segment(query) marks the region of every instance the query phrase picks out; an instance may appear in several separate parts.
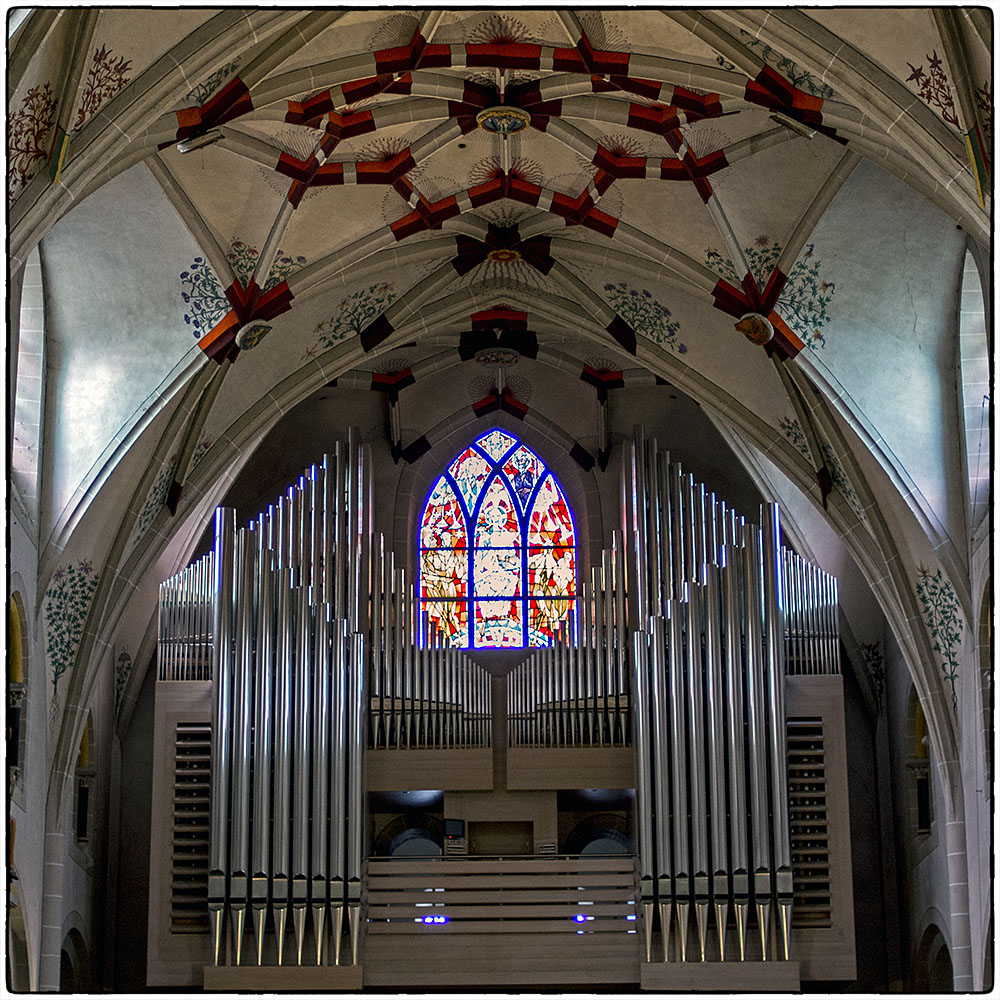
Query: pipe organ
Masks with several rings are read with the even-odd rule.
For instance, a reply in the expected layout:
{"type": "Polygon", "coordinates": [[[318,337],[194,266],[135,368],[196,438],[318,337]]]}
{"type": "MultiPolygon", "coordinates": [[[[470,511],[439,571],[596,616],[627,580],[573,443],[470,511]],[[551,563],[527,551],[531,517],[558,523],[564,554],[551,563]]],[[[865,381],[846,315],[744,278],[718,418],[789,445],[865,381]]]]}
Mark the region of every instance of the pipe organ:
{"type": "MultiPolygon", "coordinates": [[[[636,960],[644,967],[731,966],[792,958],[795,886],[786,747],[786,685],[839,673],[836,580],[782,545],[778,507],[762,506],[759,526],[747,520],[686,473],[638,429],[625,445],[620,477],[621,524],[588,572],[580,571],[574,606],[550,646],[535,650],[494,684],[488,656],[451,647],[421,611],[415,585],[374,525],[371,456],[353,432],[249,524],[237,528],[234,510],[216,511],[214,548],[160,586],[158,679],[168,690],[185,683],[203,694],[212,731],[207,848],[208,963],[214,966],[356,967],[366,959],[367,754],[392,751],[403,790],[411,753],[441,752],[441,783],[414,787],[461,788],[461,778],[447,773],[445,751],[532,753],[630,753],[632,763],[622,785],[635,791],[631,825],[636,877],[636,960]]],[[[569,756],[529,787],[587,788],[576,772],[558,773],[569,756]]],[[[519,794],[508,779],[507,805],[519,794]]]]}

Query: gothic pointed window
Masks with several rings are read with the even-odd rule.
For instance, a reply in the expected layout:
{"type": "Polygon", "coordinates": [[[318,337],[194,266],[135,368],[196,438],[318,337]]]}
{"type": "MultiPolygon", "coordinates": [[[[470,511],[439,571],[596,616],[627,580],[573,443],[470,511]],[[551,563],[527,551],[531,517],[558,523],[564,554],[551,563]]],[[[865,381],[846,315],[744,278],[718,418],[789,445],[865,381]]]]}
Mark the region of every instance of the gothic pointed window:
{"type": "Polygon", "coordinates": [[[446,644],[466,648],[548,646],[561,628],[565,628],[576,596],[575,533],[571,511],[555,476],[533,452],[503,430],[493,429],[465,449],[433,484],[421,517],[419,539],[420,608],[427,615],[429,627],[442,635],[446,644]]]}

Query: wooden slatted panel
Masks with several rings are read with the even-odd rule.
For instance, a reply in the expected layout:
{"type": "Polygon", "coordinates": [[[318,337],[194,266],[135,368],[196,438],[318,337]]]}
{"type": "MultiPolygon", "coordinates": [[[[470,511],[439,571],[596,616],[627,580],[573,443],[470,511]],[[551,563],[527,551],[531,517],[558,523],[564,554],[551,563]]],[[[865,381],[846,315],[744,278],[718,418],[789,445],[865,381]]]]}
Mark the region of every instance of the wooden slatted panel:
{"type": "Polygon", "coordinates": [[[208,933],[207,887],[208,865],[211,756],[211,729],[210,725],[181,723],[176,726],[171,893],[171,919],[170,928],[172,933],[208,933]]]}
{"type": "Polygon", "coordinates": [[[825,771],[823,725],[821,718],[789,718],[787,723],[788,755],[789,808],[794,896],[792,923],[794,927],[831,927],[830,865],[826,778],[825,771]]]}
{"type": "Polygon", "coordinates": [[[368,860],[365,985],[438,986],[499,983],[514,984],[631,983],[635,978],[638,959],[637,885],[633,858],[535,858],[516,859],[368,860]],[[447,923],[430,922],[446,916],[447,923]]]}

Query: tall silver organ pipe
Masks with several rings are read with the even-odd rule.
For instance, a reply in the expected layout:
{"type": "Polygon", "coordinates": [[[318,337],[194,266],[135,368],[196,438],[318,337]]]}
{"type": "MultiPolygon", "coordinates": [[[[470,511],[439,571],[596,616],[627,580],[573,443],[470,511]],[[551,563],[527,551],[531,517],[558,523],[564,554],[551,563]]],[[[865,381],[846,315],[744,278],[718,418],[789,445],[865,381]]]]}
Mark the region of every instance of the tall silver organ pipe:
{"type": "Polygon", "coordinates": [[[784,691],[785,673],[837,672],[836,581],[782,546],[778,507],[762,507],[760,527],[745,521],[679,467],[638,429],[626,450],[622,471],[623,529],[631,542],[621,576],[638,590],[624,595],[632,659],[630,704],[634,705],[638,858],[647,957],[653,953],[653,914],[659,917],[663,960],[705,960],[711,936],[720,959],[788,960],[792,891],[791,855],[788,824],[784,691]],[[738,948],[727,950],[727,925],[733,917],[738,948]],[[751,914],[757,916],[754,940],[747,938],[751,914]]]}
{"type": "Polygon", "coordinates": [[[213,686],[213,724],[212,767],[210,787],[213,806],[210,828],[208,899],[213,936],[213,961],[218,965],[225,906],[228,895],[227,858],[227,840],[229,809],[229,783],[231,760],[230,710],[233,632],[233,566],[235,526],[235,511],[219,508],[215,516],[215,546],[213,554],[214,578],[214,609],[212,670],[213,686]]]}

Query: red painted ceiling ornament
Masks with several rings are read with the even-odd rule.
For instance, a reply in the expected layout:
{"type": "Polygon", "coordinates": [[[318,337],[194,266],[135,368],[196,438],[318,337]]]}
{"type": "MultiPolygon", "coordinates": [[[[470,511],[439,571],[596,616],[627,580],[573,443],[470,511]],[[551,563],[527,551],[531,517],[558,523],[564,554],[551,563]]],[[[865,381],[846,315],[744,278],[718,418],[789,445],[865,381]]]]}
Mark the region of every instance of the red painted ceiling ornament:
{"type": "Polygon", "coordinates": [[[495,263],[510,263],[521,259],[521,255],[518,250],[511,248],[498,249],[490,250],[487,255],[488,259],[495,263]]]}
{"type": "Polygon", "coordinates": [[[253,278],[245,289],[238,279],[225,291],[232,308],[212,330],[199,340],[198,345],[207,355],[221,365],[226,359],[235,360],[241,349],[236,339],[242,328],[253,322],[261,324],[290,309],[293,295],[285,280],[263,294],[253,278]]]}

